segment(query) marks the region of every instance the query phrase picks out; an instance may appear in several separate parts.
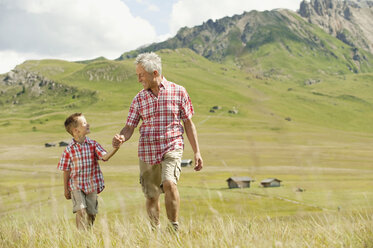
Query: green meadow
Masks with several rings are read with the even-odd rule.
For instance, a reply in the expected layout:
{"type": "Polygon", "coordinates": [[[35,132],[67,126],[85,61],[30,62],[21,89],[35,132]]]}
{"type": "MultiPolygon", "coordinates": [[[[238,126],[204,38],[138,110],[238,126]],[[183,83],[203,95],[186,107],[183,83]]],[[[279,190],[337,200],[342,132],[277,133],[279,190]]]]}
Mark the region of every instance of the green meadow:
{"type": "MultiPolygon", "coordinates": [[[[334,73],[322,69],[324,64],[317,66],[317,59],[291,65],[295,67],[276,78],[239,69],[232,62],[222,63],[212,62],[187,49],[159,50],[163,63],[163,72],[167,79],[182,85],[187,89],[195,109],[193,120],[197,128],[204,165],[202,172],[195,172],[192,167],[184,167],[178,186],[181,197],[179,240],[167,231],[167,222],[163,201],[161,205],[162,227],[160,234],[150,231],[146,214],[144,197],[140,186],[137,154],[138,130],[110,161],[100,163],[104,175],[106,187],[99,197],[99,211],[94,228],[86,232],[77,232],[71,202],[64,199],[62,173],[56,168],[64,147],[58,147],[58,142],[72,139],[62,126],[65,118],[73,112],[83,112],[91,126],[90,138],[97,140],[108,150],[111,146],[111,139],[124,125],[132,98],[142,87],[137,81],[133,60],[113,61],[103,59],[80,63],[53,60],[27,61],[17,67],[38,73],[65,86],[74,87],[76,97],[49,91],[38,98],[32,98],[26,93],[20,96],[20,105],[6,104],[8,94],[1,95],[0,146],[0,247],[373,247],[373,152],[373,94],[373,73],[355,74],[345,70],[334,73]],[[248,176],[255,179],[250,188],[228,189],[226,179],[232,176],[248,176]],[[259,183],[266,178],[282,179],[281,188],[262,188],[259,183]],[[311,85],[304,84],[307,79],[319,80],[311,85]],[[57,143],[55,147],[43,147],[46,142],[57,143]],[[221,106],[214,114],[209,110],[214,106],[221,106]],[[236,115],[227,112],[234,109],[239,110],[236,115]]],[[[184,159],[194,158],[191,148],[185,136],[184,159]]],[[[330,71],[341,65],[330,59],[330,71]]],[[[272,66],[263,61],[265,71],[272,66]]],[[[277,50],[267,46],[268,52],[277,50]]],[[[23,89],[14,87],[14,93],[23,89]]]]}

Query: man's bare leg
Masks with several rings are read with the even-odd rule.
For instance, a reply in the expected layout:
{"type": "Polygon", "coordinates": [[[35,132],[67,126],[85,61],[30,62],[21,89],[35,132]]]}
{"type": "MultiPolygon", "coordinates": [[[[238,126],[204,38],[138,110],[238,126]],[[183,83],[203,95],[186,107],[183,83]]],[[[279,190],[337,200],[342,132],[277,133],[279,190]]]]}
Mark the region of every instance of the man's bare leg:
{"type": "Polygon", "coordinates": [[[163,184],[163,189],[165,193],[165,204],[166,208],[167,216],[169,220],[172,224],[176,232],[178,229],[178,216],[180,204],[180,200],[179,193],[177,187],[177,185],[170,181],[164,181],[163,184]]]}

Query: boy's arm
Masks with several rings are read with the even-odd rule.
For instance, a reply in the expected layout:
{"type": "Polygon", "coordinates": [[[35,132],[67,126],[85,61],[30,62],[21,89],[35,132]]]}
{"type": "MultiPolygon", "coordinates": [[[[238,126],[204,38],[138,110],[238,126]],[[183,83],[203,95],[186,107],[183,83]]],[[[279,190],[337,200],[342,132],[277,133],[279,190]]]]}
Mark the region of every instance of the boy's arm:
{"type": "Polygon", "coordinates": [[[107,161],[119,150],[119,146],[118,148],[113,148],[110,152],[106,153],[103,157],[102,155],[102,159],[103,161],[107,161]]]}
{"type": "Polygon", "coordinates": [[[71,193],[68,187],[68,183],[70,178],[70,171],[64,171],[64,192],[65,198],[69,200],[70,198],[71,200],[71,193]]]}

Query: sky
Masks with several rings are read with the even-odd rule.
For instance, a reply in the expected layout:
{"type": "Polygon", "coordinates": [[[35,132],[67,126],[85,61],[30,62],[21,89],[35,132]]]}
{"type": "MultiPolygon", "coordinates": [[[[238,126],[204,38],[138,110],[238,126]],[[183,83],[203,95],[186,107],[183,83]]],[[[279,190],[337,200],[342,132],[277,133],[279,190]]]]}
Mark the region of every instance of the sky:
{"type": "Polygon", "coordinates": [[[255,10],[261,11],[279,8],[284,8],[296,11],[299,7],[301,0],[165,0],[0,0],[0,74],[12,70],[16,65],[32,59],[61,59],[71,61],[91,59],[103,56],[109,59],[116,59],[123,53],[151,43],[163,41],[174,36],[181,27],[191,27],[200,25],[209,19],[216,20],[221,18],[255,10]]]}

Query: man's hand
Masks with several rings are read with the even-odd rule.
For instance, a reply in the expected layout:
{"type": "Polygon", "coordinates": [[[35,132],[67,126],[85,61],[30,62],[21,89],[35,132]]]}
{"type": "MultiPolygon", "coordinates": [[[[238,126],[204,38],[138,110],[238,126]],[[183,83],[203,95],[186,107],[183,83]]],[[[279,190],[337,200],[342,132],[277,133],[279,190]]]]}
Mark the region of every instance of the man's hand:
{"type": "Polygon", "coordinates": [[[113,148],[119,148],[122,143],[124,143],[125,139],[124,135],[121,135],[117,134],[113,137],[112,144],[113,148]]]}
{"type": "Polygon", "coordinates": [[[196,153],[195,153],[194,157],[195,161],[195,165],[194,170],[196,171],[200,171],[203,167],[203,161],[200,153],[198,152],[196,153]]]}
{"type": "Polygon", "coordinates": [[[66,199],[68,200],[71,199],[71,192],[67,189],[66,188],[64,194],[66,199]]]}

